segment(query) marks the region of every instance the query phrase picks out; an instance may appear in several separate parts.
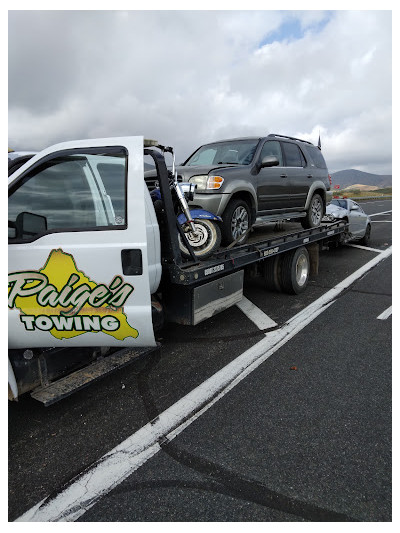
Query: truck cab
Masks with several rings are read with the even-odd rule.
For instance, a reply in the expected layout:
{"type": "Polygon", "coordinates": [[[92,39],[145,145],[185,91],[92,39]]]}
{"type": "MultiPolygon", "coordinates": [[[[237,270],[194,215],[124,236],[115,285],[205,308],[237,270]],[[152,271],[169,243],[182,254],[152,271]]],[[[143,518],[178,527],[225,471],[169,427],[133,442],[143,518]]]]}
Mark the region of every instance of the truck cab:
{"type": "MultiPolygon", "coordinates": [[[[8,225],[9,247],[9,348],[14,351],[47,347],[58,348],[120,346],[147,347],[156,345],[152,326],[151,295],[157,291],[161,277],[160,238],[158,224],[149,193],[143,179],[143,137],[130,137],[69,142],[58,144],[38,153],[9,177],[9,220],[8,225]]],[[[12,392],[17,395],[14,382],[12,392]]]]}

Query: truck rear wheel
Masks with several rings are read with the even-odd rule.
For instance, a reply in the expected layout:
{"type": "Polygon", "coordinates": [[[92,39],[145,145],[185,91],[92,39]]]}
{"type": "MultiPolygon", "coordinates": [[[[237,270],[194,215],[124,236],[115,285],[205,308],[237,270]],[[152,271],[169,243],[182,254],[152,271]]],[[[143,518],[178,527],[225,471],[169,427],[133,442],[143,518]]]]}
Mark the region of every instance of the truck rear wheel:
{"type": "Polygon", "coordinates": [[[301,247],[285,253],[282,258],[281,265],[281,281],[282,291],[291,294],[299,294],[305,290],[308,282],[310,271],[310,264],[309,253],[305,247],[301,247]]]}
{"type": "Polygon", "coordinates": [[[281,255],[277,255],[263,261],[263,269],[262,273],[264,278],[265,288],[270,291],[274,291],[281,292],[280,269],[281,255]]]}

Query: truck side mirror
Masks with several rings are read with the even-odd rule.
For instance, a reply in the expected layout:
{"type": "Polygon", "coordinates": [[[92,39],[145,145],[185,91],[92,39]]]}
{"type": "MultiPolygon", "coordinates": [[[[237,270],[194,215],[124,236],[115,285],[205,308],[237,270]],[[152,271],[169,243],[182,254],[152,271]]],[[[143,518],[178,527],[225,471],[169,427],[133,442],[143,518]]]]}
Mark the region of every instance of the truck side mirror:
{"type": "Polygon", "coordinates": [[[259,168],[263,168],[268,167],[277,166],[279,165],[279,161],[277,157],[275,156],[265,156],[262,160],[260,166],[259,164],[259,168]]]}
{"type": "Polygon", "coordinates": [[[43,216],[36,214],[27,212],[23,212],[18,214],[15,221],[16,233],[16,238],[27,238],[32,237],[39,234],[44,234],[47,230],[47,218],[43,216]]]}

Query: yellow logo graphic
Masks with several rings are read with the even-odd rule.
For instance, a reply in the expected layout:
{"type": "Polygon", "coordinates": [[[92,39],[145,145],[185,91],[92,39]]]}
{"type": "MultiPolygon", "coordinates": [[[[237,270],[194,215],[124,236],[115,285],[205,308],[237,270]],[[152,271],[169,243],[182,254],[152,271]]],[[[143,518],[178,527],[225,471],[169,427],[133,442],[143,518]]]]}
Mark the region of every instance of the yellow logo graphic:
{"type": "Polygon", "coordinates": [[[73,256],[59,249],[51,251],[44,267],[38,271],[25,271],[10,273],[8,277],[8,307],[17,308],[21,311],[20,319],[27,331],[48,331],[57,339],[71,338],[90,332],[102,332],[110,335],[119,340],[123,340],[127,337],[138,338],[139,332],[128,324],[127,318],[123,311],[123,305],[134,289],[132,285],[124,282],[121,276],[115,276],[109,285],[97,284],[77,269],[73,256]]]}

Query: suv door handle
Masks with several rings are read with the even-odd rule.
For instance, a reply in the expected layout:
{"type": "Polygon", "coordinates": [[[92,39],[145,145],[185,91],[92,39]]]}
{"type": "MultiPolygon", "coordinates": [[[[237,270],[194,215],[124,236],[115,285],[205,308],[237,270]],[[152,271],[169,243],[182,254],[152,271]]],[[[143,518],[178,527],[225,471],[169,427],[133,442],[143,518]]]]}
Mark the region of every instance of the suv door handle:
{"type": "Polygon", "coordinates": [[[313,176],[314,175],[311,174],[307,175],[307,178],[313,178],[313,176]]]}
{"type": "Polygon", "coordinates": [[[287,178],[287,175],[285,174],[281,174],[280,177],[283,178],[287,178]]]}

